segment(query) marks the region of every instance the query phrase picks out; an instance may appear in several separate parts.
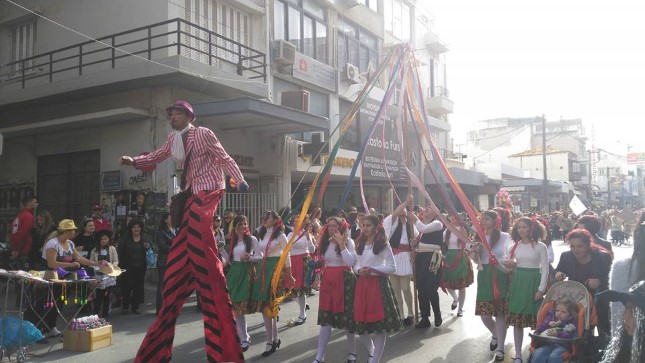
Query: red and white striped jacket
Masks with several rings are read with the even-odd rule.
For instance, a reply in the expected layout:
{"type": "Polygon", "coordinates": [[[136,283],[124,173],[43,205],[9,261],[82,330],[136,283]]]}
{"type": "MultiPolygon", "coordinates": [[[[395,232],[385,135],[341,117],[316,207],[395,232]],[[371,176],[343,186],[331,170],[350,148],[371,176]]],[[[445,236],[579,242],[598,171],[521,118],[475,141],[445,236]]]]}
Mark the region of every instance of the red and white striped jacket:
{"type": "MultiPolygon", "coordinates": [[[[186,189],[190,188],[193,194],[206,190],[218,190],[225,189],[225,179],[224,170],[239,183],[245,180],[237,164],[226,152],[212,130],[204,127],[189,128],[186,145],[186,156],[190,153],[189,168],[186,177],[186,189]]],[[[176,133],[170,133],[168,137],[166,143],[160,148],[147,155],[138,156],[133,158],[135,167],[140,169],[151,167],[171,157],[171,147],[176,133]]],[[[179,166],[183,169],[183,162],[179,166]]]]}

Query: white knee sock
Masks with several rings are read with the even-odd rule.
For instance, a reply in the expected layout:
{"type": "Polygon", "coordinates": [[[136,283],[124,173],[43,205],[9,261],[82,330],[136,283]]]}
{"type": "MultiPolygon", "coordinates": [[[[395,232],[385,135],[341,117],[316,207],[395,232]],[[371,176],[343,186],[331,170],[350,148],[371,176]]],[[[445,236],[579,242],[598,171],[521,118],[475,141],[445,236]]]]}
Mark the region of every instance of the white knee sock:
{"type": "Polygon", "coordinates": [[[363,344],[368,352],[368,356],[373,356],[375,347],[373,342],[372,339],[369,334],[361,334],[360,336],[359,334],[359,339],[363,344]]]}
{"type": "Polygon", "coordinates": [[[302,318],[306,318],[306,310],[305,312],[306,304],[306,297],[303,295],[297,297],[300,309],[300,313],[299,317],[302,318]]]}
{"type": "Polygon", "coordinates": [[[318,343],[318,349],[316,358],[319,362],[323,362],[325,353],[326,347],[330,339],[332,329],[330,325],[324,325],[320,327],[318,343]]]}
{"type": "Polygon", "coordinates": [[[466,294],[466,290],[465,288],[461,288],[460,290],[459,288],[459,300],[458,298],[459,305],[458,309],[462,311],[465,303],[466,294]]]}
{"type": "Polygon", "coordinates": [[[245,320],[245,316],[242,314],[237,314],[235,318],[237,331],[238,332],[238,336],[240,339],[240,341],[248,341],[250,340],[250,336],[248,335],[246,322],[245,320]]]}
{"type": "Polygon", "coordinates": [[[263,314],[267,343],[273,343],[274,340],[277,340],[277,331],[275,336],[273,335],[274,333],[274,327],[278,328],[274,325],[275,318],[270,318],[263,314]]]}
{"type": "Polygon", "coordinates": [[[490,316],[481,316],[481,319],[487,329],[491,332],[492,336],[497,338],[498,337],[496,329],[496,324],[492,317],[490,316]]]}
{"type": "Polygon", "coordinates": [[[370,363],[378,363],[380,360],[384,352],[384,350],[386,339],[386,333],[376,333],[378,334],[374,334],[374,339],[373,337],[374,345],[374,352],[373,357],[370,361],[370,363]]]}
{"type": "Polygon", "coordinates": [[[458,297],[456,291],[452,289],[447,289],[448,293],[449,293],[453,300],[454,301],[458,301],[458,297]]]}
{"type": "Polygon", "coordinates": [[[497,334],[498,342],[498,350],[504,351],[504,347],[507,329],[505,316],[501,315],[503,316],[496,316],[495,323],[495,330],[497,334]]]}
{"type": "Polygon", "coordinates": [[[356,346],[355,339],[356,341],[356,336],[355,334],[348,331],[346,331],[347,345],[347,352],[350,353],[356,353],[356,346]]]}
{"type": "Polygon", "coordinates": [[[518,327],[514,327],[514,336],[515,354],[515,358],[521,358],[522,356],[522,348],[524,329],[518,327]]]}

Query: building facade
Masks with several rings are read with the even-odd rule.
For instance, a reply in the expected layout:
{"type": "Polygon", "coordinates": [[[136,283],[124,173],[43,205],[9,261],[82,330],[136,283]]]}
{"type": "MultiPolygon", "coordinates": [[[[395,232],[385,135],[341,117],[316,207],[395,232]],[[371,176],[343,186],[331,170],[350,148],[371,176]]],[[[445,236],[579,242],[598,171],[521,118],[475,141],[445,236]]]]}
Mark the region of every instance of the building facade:
{"type": "MultiPolygon", "coordinates": [[[[4,2],[0,7],[0,49],[11,49],[0,54],[0,129],[4,142],[0,163],[0,218],[3,222],[2,239],[6,233],[6,223],[18,212],[20,195],[35,193],[55,218],[71,217],[77,220],[90,213],[90,205],[100,202],[115,219],[122,218],[137,192],[145,191],[151,221],[162,213],[177,184],[177,166],[170,160],[148,173],[118,166],[120,155],[137,155],[161,146],[171,131],[163,108],[180,98],[194,103],[198,124],[213,129],[226,149],[239,164],[251,186],[253,193],[230,193],[222,206],[242,210],[251,216],[252,225],[265,209],[293,205],[303,194],[293,193],[311,180],[321,160],[314,160],[321,142],[338,140],[334,130],[341,122],[370,75],[394,44],[406,42],[421,50],[418,54],[434,139],[447,155],[452,155],[447,116],[453,110],[445,82],[445,47],[432,28],[432,15],[415,2],[396,0],[275,0],[184,0],[164,2],[141,1],[79,2],[30,0],[20,3],[34,13],[4,2]]],[[[382,98],[383,90],[375,89],[361,111],[362,118],[345,140],[333,168],[323,207],[334,208],[370,119],[370,111],[382,98]]],[[[392,187],[381,178],[364,176],[371,205],[386,210],[392,202],[392,187]]],[[[415,150],[416,170],[422,176],[421,148],[415,150]]],[[[359,204],[358,189],[354,188],[351,204],[359,204]]],[[[399,109],[394,105],[387,110],[394,118],[399,109]]],[[[402,180],[393,186],[404,191],[406,183],[402,180]]]]}

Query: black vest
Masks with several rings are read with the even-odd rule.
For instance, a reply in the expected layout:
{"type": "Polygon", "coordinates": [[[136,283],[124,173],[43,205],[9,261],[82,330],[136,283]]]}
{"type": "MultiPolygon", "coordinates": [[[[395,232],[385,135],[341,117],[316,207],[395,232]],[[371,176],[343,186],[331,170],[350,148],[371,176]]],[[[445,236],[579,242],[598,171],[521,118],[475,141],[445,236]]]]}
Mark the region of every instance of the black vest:
{"type": "Polygon", "coordinates": [[[429,233],[423,233],[420,240],[420,243],[432,245],[442,246],[443,244],[443,233],[445,229],[445,227],[441,229],[441,230],[429,233]]]}

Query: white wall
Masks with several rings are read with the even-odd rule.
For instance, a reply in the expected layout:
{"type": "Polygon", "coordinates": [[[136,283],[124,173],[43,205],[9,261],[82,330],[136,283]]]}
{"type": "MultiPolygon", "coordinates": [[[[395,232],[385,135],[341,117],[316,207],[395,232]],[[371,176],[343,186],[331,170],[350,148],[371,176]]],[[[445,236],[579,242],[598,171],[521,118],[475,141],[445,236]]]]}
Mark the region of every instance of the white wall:
{"type": "MultiPolygon", "coordinates": [[[[569,181],[568,153],[552,153],[546,155],[547,163],[547,178],[549,179],[563,181],[569,181]]],[[[543,159],[541,154],[513,157],[509,158],[511,165],[529,172],[531,178],[541,179],[543,176],[543,159]]]]}

